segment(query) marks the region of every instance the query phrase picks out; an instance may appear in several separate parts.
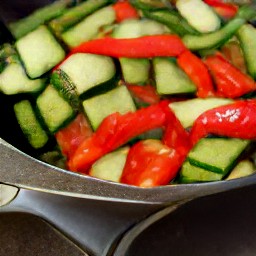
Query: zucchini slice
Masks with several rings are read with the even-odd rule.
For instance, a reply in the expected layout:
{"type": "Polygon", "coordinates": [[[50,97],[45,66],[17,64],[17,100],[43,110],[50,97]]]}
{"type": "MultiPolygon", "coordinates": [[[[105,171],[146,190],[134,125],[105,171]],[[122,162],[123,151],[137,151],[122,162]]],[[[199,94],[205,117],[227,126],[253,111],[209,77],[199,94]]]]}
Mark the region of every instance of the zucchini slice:
{"type": "Polygon", "coordinates": [[[94,177],[106,180],[108,180],[116,182],[120,182],[123,170],[129,150],[129,147],[124,147],[112,152],[107,154],[94,163],[91,168],[89,174],[94,177]]]}
{"type": "Polygon", "coordinates": [[[182,166],[179,176],[179,183],[190,183],[201,182],[218,181],[222,179],[223,178],[223,174],[219,173],[216,173],[197,166],[191,165],[189,161],[185,161],[182,166]]]}
{"type": "Polygon", "coordinates": [[[43,119],[44,122],[47,126],[50,132],[53,133],[57,132],[60,128],[65,127],[75,116],[75,112],[72,108],[71,106],[62,96],[52,85],[48,85],[44,91],[39,95],[36,101],[36,104],[40,114],[43,119]]]}
{"type": "Polygon", "coordinates": [[[210,171],[222,174],[225,176],[234,166],[237,160],[240,155],[245,149],[248,146],[250,142],[249,140],[244,140],[233,138],[204,138],[200,140],[190,152],[187,157],[189,161],[192,165],[200,167],[210,171]]]}
{"type": "Polygon", "coordinates": [[[256,30],[252,25],[248,24],[244,24],[238,31],[237,35],[241,44],[241,46],[247,66],[248,71],[251,76],[255,79],[256,79],[256,61],[255,63],[256,55],[256,30]]]}
{"type": "Polygon", "coordinates": [[[188,93],[192,93],[196,92],[197,89],[195,85],[189,78],[185,72],[177,66],[173,59],[169,58],[154,58],[153,61],[153,67],[155,76],[156,86],[157,92],[160,94],[175,94],[188,93]]]}
{"type": "Polygon", "coordinates": [[[135,105],[131,96],[129,92],[125,86],[118,86],[118,87],[104,94],[96,96],[87,100],[83,101],[84,110],[91,124],[93,129],[96,130],[104,118],[111,114],[115,112],[120,112],[118,113],[124,114],[130,111],[135,111],[136,109],[135,105]]]}
{"type": "Polygon", "coordinates": [[[210,109],[224,105],[232,103],[233,101],[232,99],[224,98],[206,98],[204,99],[200,98],[197,98],[193,99],[171,103],[169,106],[176,116],[180,121],[184,128],[186,128],[191,127],[196,119],[204,112],[210,109]]]}
{"type": "Polygon", "coordinates": [[[17,53],[13,47],[9,44],[4,44],[0,52],[0,91],[7,95],[11,95],[23,93],[35,93],[40,91],[44,88],[45,84],[45,79],[37,79],[31,80],[27,75],[20,61],[17,53]]]}
{"type": "Polygon", "coordinates": [[[108,6],[100,9],[88,16],[76,25],[71,28],[65,32],[61,34],[62,40],[71,48],[72,48],[79,45],[83,42],[90,40],[96,37],[101,27],[114,23],[116,18],[114,9],[112,7],[108,6]]]}
{"type": "Polygon", "coordinates": [[[36,115],[31,104],[28,100],[22,100],[14,105],[14,110],[16,117],[21,129],[31,146],[36,149],[43,148],[41,147],[45,146],[48,141],[48,136],[46,132],[42,127],[37,119],[36,115]]]}
{"type": "Polygon", "coordinates": [[[112,58],[105,56],[92,54],[78,53],[71,56],[59,67],[62,71],[66,73],[66,74],[73,83],[75,85],[78,96],[83,96],[87,91],[95,87],[104,86],[113,81],[113,79],[115,76],[116,70],[114,62],[112,58]]]}
{"type": "Polygon", "coordinates": [[[24,64],[27,73],[30,78],[37,78],[41,76],[52,68],[64,59],[65,53],[60,44],[56,40],[49,30],[48,30],[46,26],[42,25],[35,30],[29,33],[25,36],[16,41],[16,47],[24,64]]]}

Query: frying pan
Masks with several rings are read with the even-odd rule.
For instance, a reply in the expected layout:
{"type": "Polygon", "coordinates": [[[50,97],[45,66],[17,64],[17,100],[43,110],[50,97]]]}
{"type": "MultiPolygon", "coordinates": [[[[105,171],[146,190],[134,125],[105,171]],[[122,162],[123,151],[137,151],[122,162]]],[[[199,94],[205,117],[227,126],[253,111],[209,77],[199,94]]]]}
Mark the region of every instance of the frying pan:
{"type": "MultiPolygon", "coordinates": [[[[246,177],[234,180],[207,183],[182,185],[171,185],[147,189],[140,188],[98,179],[58,168],[37,160],[31,149],[27,146],[15,121],[12,111],[12,98],[0,94],[0,108],[5,112],[1,115],[0,136],[0,184],[1,195],[5,196],[0,201],[1,212],[28,212],[43,218],[57,228],[90,255],[112,255],[119,256],[124,255],[132,241],[144,230],[150,225],[173,211],[186,202],[201,197],[256,184],[256,174],[246,177]]],[[[1,0],[0,9],[0,17],[4,24],[27,15],[33,10],[49,3],[49,0],[26,1],[18,0],[1,0]]],[[[1,42],[12,39],[7,29],[1,24],[0,37],[1,42]]]]}

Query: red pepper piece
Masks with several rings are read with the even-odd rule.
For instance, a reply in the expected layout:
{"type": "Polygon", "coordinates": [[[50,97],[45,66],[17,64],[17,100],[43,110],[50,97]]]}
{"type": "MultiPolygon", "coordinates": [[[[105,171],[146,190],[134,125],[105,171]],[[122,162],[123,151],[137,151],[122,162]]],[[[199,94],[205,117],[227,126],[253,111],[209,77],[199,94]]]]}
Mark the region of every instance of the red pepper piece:
{"type": "Polygon", "coordinates": [[[252,92],[256,90],[256,85],[254,80],[250,77],[239,70],[223,57],[219,54],[212,55],[214,56],[209,56],[205,59],[205,63],[209,69],[214,78],[217,88],[217,93],[221,96],[231,98],[236,98],[241,96],[247,93],[252,92]]]}
{"type": "Polygon", "coordinates": [[[229,3],[225,3],[221,1],[217,0],[205,0],[203,1],[212,7],[213,7],[217,14],[218,14],[225,19],[229,19],[234,17],[236,15],[239,8],[237,5],[229,3]]]}
{"type": "Polygon", "coordinates": [[[189,151],[192,147],[190,140],[190,136],[189,134],[184,128],[178,119],[172,111],[168,105],[165,106],[166,120],[166,122],[164,134],[162,140],[164,144],[171,148],[175,149],[180,155],[185,157],[189,151]]]}
{"type": "Polygon", "coordinates": [[[214,95],[214,89],[211,77],[207,68],[201,59],[189,51],[185,51],[177,58],[177,62],[178,64],[185,72],[195,84],[197,87],[197,96],[203,98],[214,95]]]}
{"type": "Polygon", "coordinates": [[[57,142],[60,147],[63,154],[64,155],[68,158],[70,158],[74,153],[79,146],[84,140],[92,135],[92,130],[84,115],[82,114],[78,114],[76,118],[66,127],[58,131],[55,135],[57,142]]]}
{"type": "Polygon", "coordinates": [[[112,114],[105,118],[97,130],[92,137],[86,140],[80,145],[71,159],[70,158],[69,165],[70,169],[74,171],[87,172],[89,167],[99,158],[105,154],[114,150],[127,142],[134,137],[139,135],[144,132],[158,127],[162,127],[165,123],[166,119],[166,115],[162,107],[168,104],[164,101],[156,105],[152,105],[146,108],[139,109],[135,112],[122,115],[118,113],[112,114]]]}
{"type": "Polygon", "coordinates": [[[179,155],[177,151],[168,147],[157,140],[144,140],[146,141],[141,141],[132,146],[128,154],[125,166],[121,178],[121,182],[127,184],[146,188],[168,184],[177,174],[180,167],[184,159],[179,155]]]}
{"type": "Polygon", "coordinates": [[[90,53],[104,55],[118,58],[122,57],[133,58],[147,58],[161,56],[170,57],[174,57],[180,55],[186,48],[181,39],[176,35],[150,35],[137,38],[119,39],[109,37],[97,39],[82,43],[81,45],[72,49],[71,53],[90,53]]]}
{"type": "Polygon", "coordinates": [[[215,134],[220,136],[224,136],[236,138],[247,139],[256,139],[256,100],[245,100],[243,101],[238,101],[234,103],[209,110],[204,113],[197,118],[192,128],[190,136],[192,144],[195,145],[199,139],[204,137],[208,134],[215,134]]]}
{"type": "Polygon", "coordinates": [[[119,1],[112,6],[115,11],[116,15],[116,21],[120,23],[121,22],[127,19],[135,19],[139,18],[139,16],[137,10],[127,1],[122,1],[124,2],[119,1]]]}
{"type": "Polygon", "coordinates": [[[160,97],[157,93],[155,87],[151,85],[146,85],[142,86],[138,85],[128,84],[126,86],[133,96],[145,103],[150,104],[155,104],[159,102],[160,101],[160,97]]]}

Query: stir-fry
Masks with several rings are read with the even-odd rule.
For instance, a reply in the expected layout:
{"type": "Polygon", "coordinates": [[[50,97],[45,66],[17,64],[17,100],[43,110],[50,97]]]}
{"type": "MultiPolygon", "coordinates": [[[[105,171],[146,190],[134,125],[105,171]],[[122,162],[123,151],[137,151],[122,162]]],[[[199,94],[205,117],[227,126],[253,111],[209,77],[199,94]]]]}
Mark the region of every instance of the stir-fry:
{"type": "Polygon", "coordinates": [[[40,159],[51,164],[73,171],[103,179],[146,188],[171,184],[217,181],[242,177],[255,173],[256,105],[256,29],[253,24],[256,19],[256,8],[249,2],[241,4],[217,0],[181,0],[171,1],[149,0],[86,0],[76,4],[68,0],[60,0],[38,10],[27,17],[9,24],[8,28],[15,39],[2,45],[0,49],[0,89],[2,94],[15,99],[13,109],[17,121],[31,148],[40,153],[40,159]]]}

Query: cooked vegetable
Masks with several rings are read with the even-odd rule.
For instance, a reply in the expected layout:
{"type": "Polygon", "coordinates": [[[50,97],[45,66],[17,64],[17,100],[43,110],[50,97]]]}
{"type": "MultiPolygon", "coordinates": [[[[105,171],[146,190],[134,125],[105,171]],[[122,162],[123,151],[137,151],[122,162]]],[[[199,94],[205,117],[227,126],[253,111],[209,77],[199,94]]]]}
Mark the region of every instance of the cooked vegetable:
{"type": "Polygon", "coordinates": [[[26,69],[26,71],[30,78],[37,78],[43,75],[57,64],[64,59],[65,53],[60,44],[56,40],[47,27],[42,25],[35,30],[29,33],[23,37],[16,41],[16,47],[26,69]]]}
{"type": "MultiPolygon", "coordinates": [[[[0,46],[0,97],[7,97],[8,104],[15,106],[16,124],[42,161],[98,178],[143,187],[150,187],[170,184],[200,182],[224,180],[228,177],[242,177],[255,171],[256,108],[255,57],[255,29],[252,21],[256,14],[254,5],[225,3],[220,0],[179,0],[175,1],[143,0],[126,1],[102,0],[79,1],[74,8],[65,1],[60,3],[60,11],[56,10],[55,4],[46,6],[44,10],[50,10],[48,15],[42,10],[38,21],[33,24],[17,26],[16,34],[23,35],[15,42],[0,46]],[[48,152],[42,152],[47,147],[48,152]]],[[[31,17],[20,21],[24,25],[31,17]]]]}

